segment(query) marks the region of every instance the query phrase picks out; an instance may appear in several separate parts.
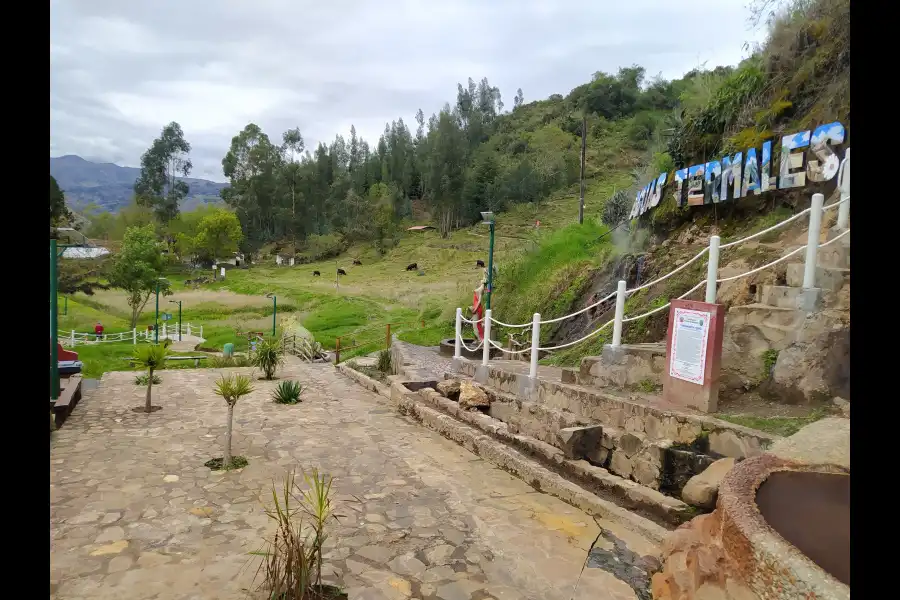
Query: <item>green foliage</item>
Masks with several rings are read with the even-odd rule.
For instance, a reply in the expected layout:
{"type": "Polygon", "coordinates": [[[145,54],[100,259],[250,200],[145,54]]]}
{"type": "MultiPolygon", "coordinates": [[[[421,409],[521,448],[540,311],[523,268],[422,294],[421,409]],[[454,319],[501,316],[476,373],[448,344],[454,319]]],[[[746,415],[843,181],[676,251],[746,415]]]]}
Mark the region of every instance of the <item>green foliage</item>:
{"type": "MultiPolygon", "coordinates": [[[[135,385],[140,386],[146,386],[150,377],[148,374],[143,374],[135,377],[134,381],[135,385]]],[[[161,384],[161,379],[158,375],[154,374],[152,378],[152,384],[161,384]]]]}
{"type": "Polygon", "coordinates": [[[770,377],[778,358],[779,351],[774,349],[769,349],[762,353],[763,367],[763,372],[762,376],[764,380],[770,377]]]}
{"type": "Polygon", "coordinates": [[[807,425],[821,419],[828,414],[822,409],[814,409],[805,417],[763,417],[747,415],[739,415],[717,414],[717,418],[742,426],[768,433],[787,437],[792,435],[807,425]]]}
{"type": "Polygon", "coordinates": [[[265,379],[269,380],[273,379],[276,370],[279,365],[283,363],[284,359],[282,352],[282,343],[280,338],[265,338],[257,343],[256,350],[252,352],[250,360],[252,365],[263,371],[265,379]]]}
{"type": "Polygon", "coordinates": [[[214,386],[214,393],[223,398],[228,405],[233,407],[237,403],[239,399],[253,392],[254,388],[249,377],[239,374],[231,374],[227,375],[223,375],[216,382],[214,386]]]}
{"type": "Polygon", "coordinates": [[[217,259],[225,259],[238,250],[238,246],[243,238],[240,222],[234,213],[223,209],[216,208],[199,222],[197,234],[190,243],[191,250],[204,262],[208,264],[217,259]]]}
{"type": "Polygon", "coordinates": [[[618,190],[605,202],[601,218],[604,224],[611,228],[614,228],[624,221],[628,216],[632,207],[634,200],[628,196],[624,190],[618,190]]]}
{"type": "MultiPolygon", "coordinates": [[[[165,368],[166,360],[171,354],[167,347],[163,345],[148,344],[137,346],[134,352],[134,361],[136,365],[147,370],[150,375],[153,371],[165,368]]],[[[143,383],[148,384],[147,379],[143,383]]]]}
{"type": "Polygon", "coordinates": [[[225,465],[225,460],[221,457],[212,459],[204,463],[204,466],[214,471],[223,470],[223,469],[227,471],[231,470],[244,468],[249,464],[246,458],[242,456],[233,456],[229,464],[225,465]]]}
{"type": "Polygon", "coordinates": [[[302,386],[299,382],[292,380],[285,380],[278,383],[273,393],[273,402],[280,404],[295,404],[300,402],[300,395],[302,391],[302,386]]]}
{"type": "Polygon", "coordinates": [[[191,146],[185,139],[181,126],[176,122],[172,122],[164,127],[159,138],[155,139],[152,145],[141,157],[141,173],[134,185],[135,194],[139,204],[151,208],[160,223],[165,224],[172,220],[179,213],[179,203],[188,195],[189,187],[185,181],[178,179],[178,176],[185,177],[189,175],[192,168],[191,160],[187,157],[191,150],[191,146]]]}
{"type": "Polygon", "coordinates": [[[147,225],[142,227],[135,227],[127,229],[121,251],[115,256],[109,274],[109,285],[122,289],[128,294],[128,304],[131,309],[130,327],[134,327],[150,296],[159,289],[161,295],[170,295],[169,281],[159,281],[167,264],[152,226],[147,225]]]}
{"type": "Polygon", "coordinates": [[[250,359],[245,356],[232,356],[228,357],[222,356],[213,356],[208,359],[208,366],[211,368],[247,367],[252,366],[250,359]]]}
{"type": "Polygon", "coordinates": [[[68,221],[71,217],[71,213],[66,206],[65,201],[64,193],[60,188],[55,178],[50,174],[49,202],[50,216],[50,226],[53,227],[61,225],[68,221]]]}
{"type": "Polygon", "coordinates": [[[379,351],[376,365],[378,370],[389,375],[392,371],[392,358],[390,349],[385,349],[380,351],[379,351]]]}

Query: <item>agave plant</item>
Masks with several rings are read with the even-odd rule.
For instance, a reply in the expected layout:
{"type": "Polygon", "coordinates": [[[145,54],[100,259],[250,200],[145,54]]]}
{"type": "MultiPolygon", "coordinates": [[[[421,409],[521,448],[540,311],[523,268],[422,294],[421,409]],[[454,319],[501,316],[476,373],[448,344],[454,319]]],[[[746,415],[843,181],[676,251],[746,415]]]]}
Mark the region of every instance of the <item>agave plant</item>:
{"type": "Polygon", "coordinates": [[[167,347],[162,345],[148,345],[139,347],[135,353],[135,363],[148,370],[146,383],[147,387],[145,409],[146,414],[152,412],[151,394],[154,381],[154,370],[164,369],[166,360],[170,353],[167,347]]]}
{"type": "Polygon", "coordinates": [[[310,337],[303,337],[298,339],[295,346],[298,356],[303,360],[307,362],[311,362],[326,355],[325,352],[321,344],[310,337]]]}
{"type": "Polygon", "coordinates": [[[265,338],[258,342],[251,358],[251,363],[256,367],[263,371],[265,379],[269,380],[273,379],[276,370],[279,365],[283,363],[282,341],[277,338],[265,338]]]}
{"type": "Polygon", "coordinates": [[[237,374],[232,374],[227,377],[223,375],[215,384],[214,393],[223,398],[226,402],[228,407],[227,414],[227,424],[223,462],[223,468],[226,469],[230,468],[232,464],[232,457],[231,450],[233,415],[234,407],[240,398],[249,394],[254,390],[249,377],[237,374]]]}
{"type": "Polygon", "coordinates": [[[281,404],[295,404],[301,401],[299,397],[302,391],[302,386],[299,382],[292,380],[284,380],[279,383],[273,393],[273,402],[281,404]]]}

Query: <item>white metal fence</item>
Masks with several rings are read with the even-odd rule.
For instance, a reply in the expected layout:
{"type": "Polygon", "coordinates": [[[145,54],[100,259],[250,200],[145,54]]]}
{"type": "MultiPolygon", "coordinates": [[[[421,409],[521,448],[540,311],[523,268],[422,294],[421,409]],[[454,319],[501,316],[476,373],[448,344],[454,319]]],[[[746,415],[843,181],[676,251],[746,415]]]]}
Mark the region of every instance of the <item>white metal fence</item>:
{"type": "MultiPolygon", "coordinates": [[[[153,341],[155,336],[152,331],[135,328],[129,331],[110,333],[105,333],[98,336],[95,332],[85,333],[72,330],[67,334],[59,332],[59,340],[64,346],[73,347],[79,344],[98,343],[109,343],[130,342],[134,344],[153,341]]],[[[177,342],[180,333],[189,336],[194,335],[203,338],[203,325],[193,325],[189,323],[173,323],[170,327],[167,322],[163,322],[160,331],[159,339],[170,339],[177,342]]]]}
{"type": "Polygon", "coordinates": [[[639,315],[624,316],[625,302],[628,296],[664,281],[707,255],[707,277],[677,298],[682,300],[705,285],[705,302],[715,303],[717,284],[749,276],[774,266],[804,251],[804,273],[802,289],[811,289],[815,287],[815,279],[818,249],[829,245],[849,234],[850,178],[850,152],[848,148],[838,171],[838,185],[841,192],[839,201],[825,207],[823,194],[814,194],[810,207],[764,230],[726,244],[720,244],[720,236],[711,236],[709,245],[689,260],[661,277],[632,289],[626,289],[627,281],[619,281],[615,292],[580,310],[554,319],[542,320],[540,313],[534,313],[532,321],[528,323],[513,324],[505,323],[493,317],[491,309],[486,309],[483,318],[472,320],[463,317],[461,308],[456,309],[455,357],[461,357],[462,347],[472,353],[482,348],[482,364],[487,366],[491,347],[499,349],[506,355],[520,355],[530,351],[530,378],[536,378],[539,352],[558,350],[578,344],[597,335],[613,324],[612,347],[621,345],[623,324],[650,316],[670,307],[671,301],[639,315]],[[734,276],[718,278],[720,251],[734,247],[765,235],[809,214],[809,232],[806,244],[765,265],[734,276]],[[579,339],[554,346],[540,347],[540,325],[551,324],[575,317],[616,297],[614,318],[579,339]],[[507,328],[522,329],[530,327],[532,331],[530,347],[518,350],[505,349],[491,338],[491,326],[492,322],[507,328]],[[823,211],[838,208],[836,228],[841,232],[827,242],[819,244],[823,211]],[[466,345],[463,339],[463,324],[475,325],[482,322],[484,326],[484,337],[473,349],[466,345]]]}

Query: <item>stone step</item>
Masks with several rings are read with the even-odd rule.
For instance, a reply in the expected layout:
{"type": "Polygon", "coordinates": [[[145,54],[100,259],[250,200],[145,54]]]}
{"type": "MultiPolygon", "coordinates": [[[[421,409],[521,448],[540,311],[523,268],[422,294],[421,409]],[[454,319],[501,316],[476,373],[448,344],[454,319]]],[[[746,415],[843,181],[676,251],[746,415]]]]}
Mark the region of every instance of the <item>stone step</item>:
{"type": "Polygon", "coordinates": [[[611,387],[622,390],[637,390],[651,381],[656,386],[660,381],[665,368],[666,343],[646,343],[644,344],[624,344],[615,348],[608,344],[603,346],[602,355],[585,357],[581,360],[579,374],[572,383],[602,387],[611,387]]]}
{"type": "Polygon", "coordinates": [[[775,306],[767,304],[756,303],[752,304],[731,307],[726,314],[726,327],[748,324],[760,327],[768,327],[782,331],[790,331],[801,326],[806,316],[805,312],[795,308],[775,306]]]}
{"type": "Polygon", "coordinates": [[[758,290],[756,299],[758,304],[762,304],[777,308],[796,309],[800,306],[802,289],[796,287],[772,285],[762,285],[758,290]]]}
{"type": "MultiPolygon", "coordinates": [[[[420,399],[439,411],[481,431],[500,443],[509,446],[596,495],[666,527],[676,526],[695,516],[696,511],[679,499],[668,496],[650,487],[612,473],[609,469],[592,464],[587,460],[570,457],[556,445],[519,432],[509,424],[482,412],[459,409],[459,404],[428,388],[415,392],[420,399]]],[[[612,428],[594,426],[596,439],[607,447],[597,445],[597,454],[605,450],[610,457],[606,461],[628,466],[629,470],[642,469],[648,481],[659,477],[652,472],[654,466],[659,470],[662,465],[664,445],[650,445],[636,435],[612,428]],[[616,447],[624,436],[631,445],[628,449],[616,447]],[[655,453],[656,463],[650,464],[649,452],[655,453]]]]}
{"type": "MultiPolygon", "coordinates": [[[[817,266],[815,272],[815,287],[830,292],[836,292],[846,283],[850,282],[850,268],[844,268],[821,266],[817,266]]],[[[786,277],[788,286],[800,288],[803,286],[804,270],[804,265],[793,263],[787,265],[787,273],[786,277]]]]}

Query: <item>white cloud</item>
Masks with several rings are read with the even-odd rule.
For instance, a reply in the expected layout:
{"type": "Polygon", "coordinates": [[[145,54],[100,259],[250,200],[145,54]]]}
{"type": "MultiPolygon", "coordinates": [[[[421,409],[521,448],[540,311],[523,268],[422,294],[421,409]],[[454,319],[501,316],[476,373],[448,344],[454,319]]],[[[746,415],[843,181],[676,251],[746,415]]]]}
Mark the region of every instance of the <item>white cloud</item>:
{"type": "Polygon", "coordinates": [[[453,0],[437,3],[426,0],[332,0],[323,3],[310,0],[206,0],[178,1],[51,0],[51,155],[78,154],[136,167],[140,156],[168,121],[179,121],[193,147],[194,176],[223,180],[220,162],[233,136],[252,120],[276,140],[285,129],[299,125],[309,147],[333,140],[336,132],[347,136],[351,122],[373,146],[387,122],[401,117],[414,130],[414,114],[420,107],[428,116],[456,97],[456,84],[484,77],[500,88],[508,107],[517,88],[522,87],[527,101],[567,93],[599,70],[610,72],[637,62],[649,73],[676,77],[704,62],[710,67],[740,61],[744,42],[761,40],[762,31],[749,32],[744,4],[737,0],[632,0],[614,3],[580,0],[563,3],[546,0],[453,0]],[[699,13],[714,33],[693,26],[699,13]]]}

